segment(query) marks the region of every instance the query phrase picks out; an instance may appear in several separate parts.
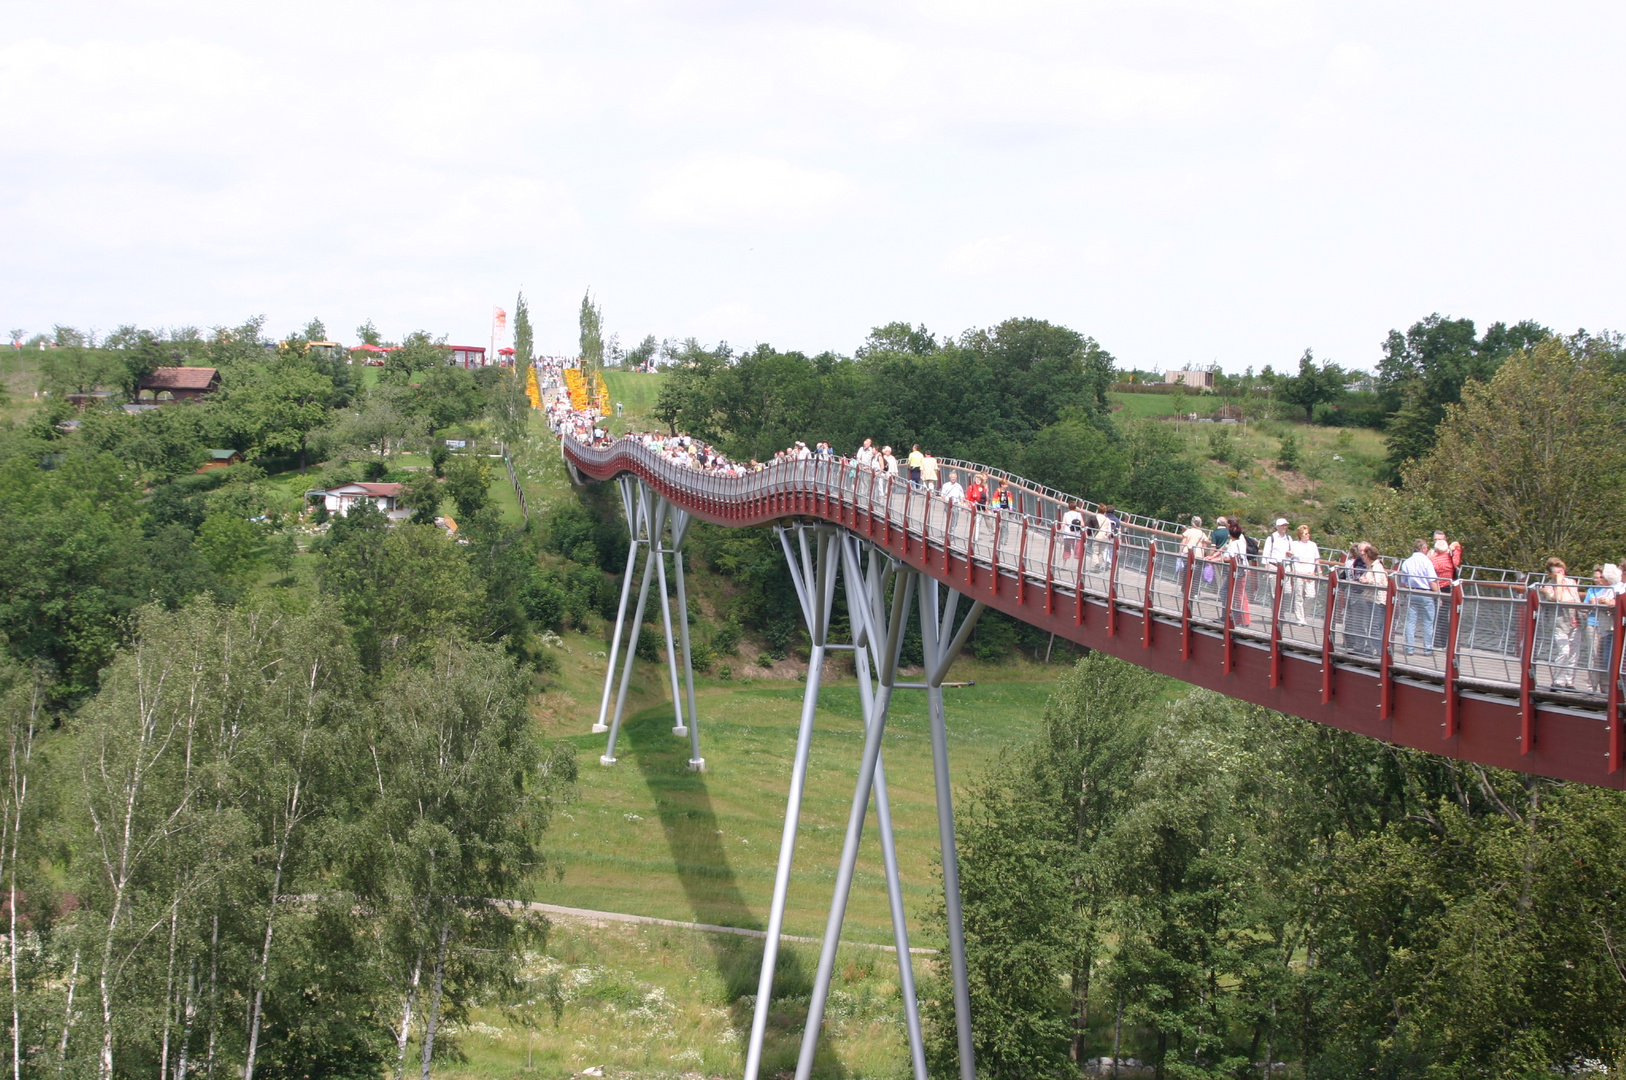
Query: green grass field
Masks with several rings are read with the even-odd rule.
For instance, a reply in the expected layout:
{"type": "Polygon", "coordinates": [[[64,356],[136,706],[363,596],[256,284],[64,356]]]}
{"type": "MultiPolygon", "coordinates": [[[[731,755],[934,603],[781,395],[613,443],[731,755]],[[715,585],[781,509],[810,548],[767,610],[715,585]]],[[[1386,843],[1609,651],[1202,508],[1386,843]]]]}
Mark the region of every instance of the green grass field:
{"type": "MultiPolygon", "coordinates": [[[[598,639],[566,634],[557,681],[537,705],[543,731],[578,746],[582,771],[578,800],[559,813],[545,841],[554,869],[537,880],[530,898],[574,907],[760,929],[768,915],[803,687],[798,680],[701,680],[696,689],[706,773],[688,772],[689,743],[673,735],[666,668],[639,662],[614,767],[597,764],[607,737],[586,732],[597,714],[605,661],[598,639]]],[[[546,951],[527,958],[525,1005],[480,1008],[457,1036],[467,1062],[444,1069],[446,1076],[489,1078],[525,1071],[529,1060],[539,1075],[564,1076],[597,1065],[618,1076],[737,1075],[741,1068],[763,948],[759,939],[676,928],[561,918],[546,951]],[[541,990],[551,975],[564,993],[556,1022],[541,990]]],[[[891,1077],[907,1074],[907,1058],[895,954],[868,946],[892,941],[872,804],[838,956],[827,1031],[814,1074],[820,1077],[891,1077]]],[[[863,733],[849,660],[831,662],[818,710],[787,909],[786,934],[821,937],[850,804],[863,733]]],[[[939,903],[937,828],[924,697],[919,691],[899,691],[891,713],[884,756],[913,947],[941,947],[940,935],[923,923],[939,903]]],[[[951,769],[957,788],[1037,727],[1059,665],[981,666],[967,660],[954,673],[978,685],[947,691],[951,769]]],[[[787,943],[781,954],[764,1064],[769,1076],[793,1068],[818,951],[814,944],[787,943]]],[[[934,956],[913,959],[917,980],[930,978],[934,956]]]]}
{"type": "Polygon", "coordinates": [[[492,482],[489,488],[492,504],[497,507],[504,523],[510,525],[518,525],[523,523],[525,519],[505,466],[500,458],[489,458],[492,469],[492,482]]]}
{"type": "MultiPolygon", "coordinates": [[[[464,1061],[438,1064],[436,1075],[464,1080],[505,1080],[520,1074],[562,1079],[596,1066],[612,1077],[688,1078],[740,1076],[762,956],[761,940],[674,928],[557,918],[546,951],[529,955],[522,975],[522,995],[513,1005],[481,1007],[450,1033],[464,1061]],[[557,1015],[546,999],[551,979],[557,1015]]],[[[903,1077],[909,1073],[896,956],[877,949],[844,947],[838,952],[823,1037],[813,1072],[818,1078],[903,1077]]],[[[781,949],[763,1059],[764,1077],[788,1077],[794,1070],[818,948],[805,943],[788,943],[781,949]]],[[[937,958],[916,956],[912,961],[917,984],[928,978],[937,958]]]]}
{"type": "MultiPolygon", "coordinates": [[[[580,683],[549,695],[544,730],[577,745],[583,767],[580,801],[548,836],[563,877],[540,884],[536,898],[570,906],[721,925],[761,928],[766,922],[803,690],[801,683],[703,680],[697,690],[705,773],[688,772],[689,743],[672,734],[672,707],[652,702],[669,695],[664,668],[638,664],[639,709],[628,718],[618,741],[616,767],[599,766],[607,736],[583,734],[597,716],[604,660],[580,669],[580,683]]],[[[827,664],[827,675],[846,665],[850,676],[823,689],[817,714],[797,862],[787,905],[787,933],[820,936],[863,739],[857,691],[845,657],[827,664]]],[[[910,919],[918,919],[934,901],[937,830],[924,695],[918,691],[899,691],[894,701],[884,754],[910,919]]],[[[951,760],[961,780],[1036,728],[1058,667],[977,668],[968,662],[956,678],[977,677],[977,685],[948,691],[951,760]]],[[[880,944],[892,940],[878,850],[867,834],[844,938],[880,944]]],[[[917,921],[910,931],[923,945],[939,944],[917,921]]],[[[573,650],[602,644],[576,638],[573,650]]]]}
{"type": "Polygon", "coordinates": [[[623,405],[623,416],[611,418],[611,429],[619,433],[629,430],[643,430],[659,426],[650,417],[665,377],[663,373],[645,373],[605,371],[604,376],[612,404],[619,403],[623,405]]]}
{"type": "MultiPolygon", "coordinates": [[[[1135,419],[1154,416],[1173,416],[1177,414],[1176,405],[1180,399],[1172,395],[1133,393],[1109,393],[1107,397],[1117,416],[1129,419],[1135,419]]],[[[1187,412],[1199,408],[1197,396],[1187,398],[1187,412]]]]}

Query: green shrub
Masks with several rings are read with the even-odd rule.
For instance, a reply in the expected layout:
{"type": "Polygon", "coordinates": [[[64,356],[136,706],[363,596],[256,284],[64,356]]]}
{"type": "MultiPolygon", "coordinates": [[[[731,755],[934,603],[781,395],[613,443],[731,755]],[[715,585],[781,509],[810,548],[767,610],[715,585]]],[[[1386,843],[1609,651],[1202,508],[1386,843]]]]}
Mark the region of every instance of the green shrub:
{"type": "Polygon", "coordinates": [[[1277,463],[1278,467],[1285,469],[1297,469],[1299,465],[1300,444],[1297,435],[1290,429],[1281,439],[1277,463]]]}
{"type": "Polygon", "coordinates": [[[711,646],[717,654],[730,656],[737,655],[739,645],[742,635],[742,629],[737,622],[731,620],[724,623],[715,630],[711,637],[711,646]]]}

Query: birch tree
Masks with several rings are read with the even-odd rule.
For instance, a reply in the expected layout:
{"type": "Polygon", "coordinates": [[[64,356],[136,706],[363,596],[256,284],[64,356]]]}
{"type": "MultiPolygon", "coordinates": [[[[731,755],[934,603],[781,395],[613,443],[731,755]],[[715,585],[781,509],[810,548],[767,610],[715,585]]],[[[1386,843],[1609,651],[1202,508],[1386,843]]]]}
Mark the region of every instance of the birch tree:
{"type": "Polygon", "coordinates": [[[12,1080],[21,1080],[25,1059],[23,1040],[25,995],[39,975],[38,948],[30,948],[30,956],[22,956],[20,906],[30,898],[36,924],[41,910],[49,911],[48,899],[37,866],[41,854],[38,770],[35,751],[40,731],[47,685],[42,672],[0,660],[0,721],[4,726],[4,777],[0,787],[0,885],[5,892],[6,970],[10,996],[9,1032],[12,1080]]]}
{"type": "Polygon", "coordinates": [[[380,949],[398,1002],[392,1027],[396,1045],[395,1075],[405,1078],[410,1035],[419,1031],[419,1075],[430,1077],[438,1037],[446,1018],[461,1016],[478,991],[510,972],[519,956],[524,923],[512,908],[492,898],[515,897],[524,877],[542,861],[534,843],[546,827],[550,800],[574,779],[573,758],[555,758],[547,771],[526,703],[525,683],[512,660],[496,649],[454,640],[439,644],[423,665],[398,671],[381,689],[366,751],[374,767],[374,798],[365,822],[365,839],[353,846],[367,856],[356,863],[357,890],[380,923],[380,949]]]}

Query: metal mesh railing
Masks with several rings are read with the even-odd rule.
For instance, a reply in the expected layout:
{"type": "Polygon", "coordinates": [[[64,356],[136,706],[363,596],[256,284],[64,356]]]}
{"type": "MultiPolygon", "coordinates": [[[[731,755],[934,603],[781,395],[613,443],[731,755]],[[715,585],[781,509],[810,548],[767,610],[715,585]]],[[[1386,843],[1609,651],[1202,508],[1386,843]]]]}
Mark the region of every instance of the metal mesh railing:
{"type": "Polygon", "coordinates": [[[1308,653],[1330,645],[1335,660],[1360,664],[1390,663],[1398,673],[1444,680],[1449,656],[1455,656],[1455,675],[1464,682],[1505,692],[1526,690],[1596,698],[1608,695],[1616,613],[1598,603],[1572,602],[1568,592],[1548,597],[1518,572],[1471,567],[1446,590],[1404,588],[1384,575],[1358,573],[1336,564],[1307,573],[1302,565],[1187,554],[1173,525],[1129,516],[1114,528],[1074,532],[1061,522],[1073,499],[1008,474],[955,461],[940,461],[940,472],[981,472],[1007,482],[1013,507],[994,510],[952,503],[908,481],[834,457],[780,462],[742,476],[727,476],[686,467],[636,439],[623,439],[607,447],[569,446],[568,453],[580,462],[602,466],[631,462],[659,492],[682,501],[705,500],[718,508],[776,496],[786,500],[778,512],[818,512],[865,515],[908,537],[911,546],[923,543],[978,566],[1093,600],[1180,620],[1188,607],[1195,627],[1308,653]]]}

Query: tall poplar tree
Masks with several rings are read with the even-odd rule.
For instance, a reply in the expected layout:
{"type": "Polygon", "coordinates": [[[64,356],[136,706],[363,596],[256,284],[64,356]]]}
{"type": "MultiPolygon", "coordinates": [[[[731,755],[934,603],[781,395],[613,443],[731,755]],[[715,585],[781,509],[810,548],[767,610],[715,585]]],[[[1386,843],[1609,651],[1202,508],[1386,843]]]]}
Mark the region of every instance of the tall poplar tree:
{"type": "Polygon", "coordinates": [[[580,333],[579,340],[581,364],[590,386],[602,368],[604,351],[602,309],[592,301],[590,291],[584,295],[580,311],[579,321],[580,333]]]}
{"type": "Polygon", "coordinates": [[[534,346],[533,333],[528,311],[528,304],[521,290],[516,301],[514,316],[514,344],[516,369],[530,364],[534,358],[533,351],[534,346]]]}

